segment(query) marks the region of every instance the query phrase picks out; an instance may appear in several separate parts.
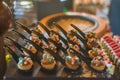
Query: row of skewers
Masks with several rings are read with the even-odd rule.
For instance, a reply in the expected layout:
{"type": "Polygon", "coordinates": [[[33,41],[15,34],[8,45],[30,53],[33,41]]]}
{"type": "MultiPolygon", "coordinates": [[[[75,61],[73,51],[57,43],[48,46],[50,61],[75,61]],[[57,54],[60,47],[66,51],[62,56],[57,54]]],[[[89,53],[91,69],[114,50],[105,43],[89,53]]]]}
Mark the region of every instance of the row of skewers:
{"type": "Polygon", "coordinates": [[[18,56],[12,48],[7,45],[5,45],[5,49],[10,53],[16,62],[19,70],[21,71],[30,72],[34,65],[34,61],[36,61],[41,67],[44,71],[50,71],[52,72],[56,67],[56,66],[58,63],[59,62],[64,66],[67,71],[71,71],[72,73],[77,72],[79,73],[81,69],[81,63],[82,61],[86,63],[90,71],[97,73],[102,73],[106,72],[106,67],[102,57],[98,54],[94,53],[95,51],[93,50],[100,48],[100,47],[95,36],[95,33],[91,32],[87,33],[82,32],[80,29],[73,24],[71,24],[71,27],[73,27],[73,30],[66,32],[59,24],[55,23],[52,23],[60,30],[59,32],[50,29],[43,24],[39,22],[35,24],[30,25],[35,27],[31,30],[29,29],[24,25],[18,22],[15,23],[18,25],[30,35],[30,37],[28,38],[17,30],[14,30],[12,31],[26,42],[25,45],[22,45],[10,37],[6,37],[5,39],[9,40],[23,53],[18,56]],[[42,28],[46,31],[46,35],[42,32],[40,28],[42,28]],[[93,49],[94,48],[96,49],[93,49]]]}

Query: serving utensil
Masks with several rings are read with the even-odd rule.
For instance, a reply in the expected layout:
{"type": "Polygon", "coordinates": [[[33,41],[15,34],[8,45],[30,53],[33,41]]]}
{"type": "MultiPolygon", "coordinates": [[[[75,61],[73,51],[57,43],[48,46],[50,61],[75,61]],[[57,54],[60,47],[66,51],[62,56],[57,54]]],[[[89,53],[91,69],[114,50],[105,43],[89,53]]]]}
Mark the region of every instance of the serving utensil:
{"type": "MultiPolygon", "coordinates": [[[[29,35],[30,33],[31,35],[32,31],[28,29],[25,25],[20,22],[18,22],[16,21],[15,23],[25,30],[29,35]]],[[[36,24],[34,24],[29,25],[32,26],[36,24]]]]}
{"type": "Polygon", "coordinates": [[[39,45],[38,45],[34,42],[32,40],[28,39],[22,34],[15,30],[13,30],[16,34],[17,32],[17,35],[21,37],[23,39],[24,39],[31,44],[38,50],[42,52],[43,52],[43,48],[39,45]]]}
{"type": "Polygon", "coordinates": [[[31,51],[26,48],[22,46],[18,43],[12,39],[8,37],[5,38],[9,39],[20,51],[24,53],[24,52],[28,53],[33,61],[37,61],[40,65],[40,59],[37,54],[38,53],[33,54],[31,51]]]}
{"type": "Polygon", "coordinates": [[[66,38],[67,38],[67,32],[58,24],[54,22],[53,25],[57,26],[55,27],[57,28],[63,33],[66,38]]]}
{"type": "Polygon", "coordinates": [[[38,21],[38,25],[40,25],[40,27],[41,27],[46,31],[48,35],[50,34],[50,30],[43,24],[39,22],[38,21]]]}
{"type": "Polygon", "coordinates": [[[73,24],[71,24],[71,28],[72,27],[79,32],[79,34],[83,37],[81,38],[85,39],[85,33],[78,28],[78,27],[73,24]]]}

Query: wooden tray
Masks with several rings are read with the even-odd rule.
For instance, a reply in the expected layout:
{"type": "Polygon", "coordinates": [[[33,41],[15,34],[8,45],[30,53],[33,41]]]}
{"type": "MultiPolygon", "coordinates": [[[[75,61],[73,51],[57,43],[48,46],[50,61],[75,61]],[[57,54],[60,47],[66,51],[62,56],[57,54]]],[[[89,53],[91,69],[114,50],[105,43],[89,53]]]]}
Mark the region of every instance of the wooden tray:
{"type": "MultiPolygon", "coordinates": [[[[90,14],[84,13],[72,12],[69,12],[65,13],[60,13],[54,14],[47,16],[40,21],[41,22],[47,26],[51,26],[52,22],[58,21],[59,19],[66,18],[70,18],[70,17],[82,19],[90,21],[95,24],[94,25],[92,28],[91,28],[85,31],[86,32],[92,31],[96,33],[98,38],[102,37],[106,31],[107,28],[106,23],[103,19],[100,18],[90,14]]],[[[64,28],[66,29],[64,30],[68,31],[72,29],[71,27],[64,28]]]]}

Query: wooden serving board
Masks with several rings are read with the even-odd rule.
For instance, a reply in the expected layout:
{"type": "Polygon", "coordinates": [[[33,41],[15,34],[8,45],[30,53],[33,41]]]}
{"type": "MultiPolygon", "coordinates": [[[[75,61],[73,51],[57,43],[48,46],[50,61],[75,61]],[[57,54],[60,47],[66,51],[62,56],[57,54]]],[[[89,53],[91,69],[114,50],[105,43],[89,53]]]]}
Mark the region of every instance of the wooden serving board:
{"type": "MultiPolygon", "coordinates": [[[[107,29],[107,27],[106,22],[102,19],[94,15],[93,15],[86,13],[85,13],[71,12],[72,16],[73,15],[75,14],[76,16],[76,14],[81,16],[82,15],[90,17],[98,21],[98,27],[92,31],[96,33],[98,38],[102,37],[105,33],[107,29]]],[[[46,23],[54,17],[63,16],[67,14],[68,13],[56,13],[58,14],[54,14],[47,16],[40,21],[42,23],[46,25],[47,26],[49,25],[46,23]]],[[[68,31],[72,29],[73,28],[67,27],[66,26],[65,30],[68,31]]],[[[70,13],[69,12],[69,14],[70,14],[70,13]]]]}

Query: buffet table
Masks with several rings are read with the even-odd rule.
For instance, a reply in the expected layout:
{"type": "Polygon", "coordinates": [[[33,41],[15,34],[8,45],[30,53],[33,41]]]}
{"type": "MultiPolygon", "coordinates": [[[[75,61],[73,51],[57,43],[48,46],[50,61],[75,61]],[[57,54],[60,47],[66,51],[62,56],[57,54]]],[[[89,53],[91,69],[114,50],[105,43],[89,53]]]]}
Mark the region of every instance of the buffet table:
{"type": "MultiPolygon", "coordinates": [[[[66,69],[66,65],[64,65],[58,60],[56,64],[57,64],[55,68],[52,72],[47,71],[41,68],[41,62],[40,60],[40,65],[35,58],[35,62],[33,58],[34,63],[32,70],[29,72],[22,72],[18,69],[18,65],[13,58],[10,60],[7,66],[8,66],[5,76],[5,79],[8,80],[21,79],[26,80],[30,79],[29,80],[43,79],[41,80],[52,79],[57,79],[55,80],[61,79],[59,80],[64,79],[62,80],[71,79],[88,80],[98,79],[99,80],[104,80],[108,79],[115,80],[120,79],[119,72],[116,71],[119,69],[115,68],[115,73],[111,75],[111,74],[108,73],[106,67],[102,70],[104,71],[93,72],[86,64],[87,64],[85,60],[83,59],[79,57],[79,59],[81,59],[80,64],[78,69],[74,71],[70,71],[69,69],[66,69]]],[[[28,32],[26,31],[30,32],[29,36],[28,37],[26,33],[25,35],[21,37],[20,35],[20,34],[24,34],[24,32],[20,32],[18,29],[19,34],[18,32],[20,38],[15,41],[19,43],[19,40],[24,43],[24,39],[28,40],[26,38],[30,39],[31,35],[34,36],[32,35],[31,31],[37,31],[38,29],[43,30],[42,34],[44,37],[47,32],[50,39],[50,33],[48,33],[53,31],[51,30],[50,32],[49,28],[41,24],[38,22],[36,28],[33,28],[33,30],[27,29],[24,31],[28,32]],[[44,31],[45,27],[49,30],[45,32],[44,31]],[[41,28],[43,28],[44,29],[39,29],[41,28]],[[39,26],[42,25],[42,27],[39,26]]],[[[106,31],[107,27],[105,21],[101,19],[96,17],[89,14],[86,15],[90,16],[99,22],[98,27],[94,29],[96,30],[90,31],[96,33],[97,38],[93,38],[96,39],[102,37],[106,31]]],[[[54,16],[65,15],[60,13],[61,14],[57,14],[49,16],[44,19],[40,21],[41,22],[46,25],[48,26],[47,23],[51,18],[52,17],[54,16]]],[[[83,44],[84,45],[86,46],[82,46],[87,51],[88,51],[87,49],[91,50],[88,47],[88,43],[87,46],[85,44],[87,43],[87,40],[86,36],[85,38],[79,42],[81,42],[83,41],[83,44]],[[84,39],[86,42],[84,42],[84,39]]],[[[17,46],[15,45],[13,46],[9,46],[14,49],[16,55],[20,53],[16,48],[17,46]]],[[[91,60],[90,65],[91,63],[93,58],[91,59],[90,55],[89,57],[85,57],[87,61],[88,60],[91,60]]],[[[70,47],[69,43],[69,39],[67,42],[67,47],[70,47]]],[[[28,56],[32,59],[34,55],[30,55],[28,56]]],[[[30,45],[29,40],[28,41],[26,41],[25,40],[25,44],[29,43],[30,45]]],[[[41,50],[40,55],[44,55],[43,54],[43,53],[41,50]]],[[[47,50],[46,49],[42,46],[43,50],[47,50]]],[[[83,12],[82,14],[78,14],[81,15],[85,15],[83,12]]],[[[87,33],[90,34],[94,35],[94,33],[87,33]]],[[[76,37],[79,39],[82,37],[76,37]]],[[[48,47],[51,44],[47,44],[48,47]]],[[[60,48],[60,45],[56,47],[60,48]]],[[[66,51],[69,48],[65,48],[66,51]]],[[[101,56],[102,53],[101,52],[99,56],[101,56]]],[[[16,23],[20,25],[22,24],[18,23],[16,23]]],[[[35,48],[36,46],[36,45],[34,42],[35,48]]],[[[79,46],[81,46],[82,45],[80,43],[79,46]]],[[[39,51],[35,53],[38,53],[39,55],[39,51]]],[[[45,40],[43,43],[40,44],[44,44],[45,40]]],[[[59,36],[62,34],[58,34],[59,36]]],[[[51,53],[49,54],[53,56],[51,53]]],[[[24,57],[26,56],[24,53],[24,57]]],[[[16,32],[14,30],[15,34],[17,31],[16,32]]],[[[100,48],[100,45],[99,47],[96,48],[100,48]]],[[[84,33],[83,33],[84,35],[86,34],[84,33]]],[[[38,46],[41,47],[41,45],[38,46]]],[[[88,54],[88,53],[89,52],[85,53],[88,54]]],[[[25,30],[25,25],[24,28],[25,30]]],[[[66,33],[68,34],[67,31],[66,33]]],[[[9,37],[8,39],[10,40],[9,37]]],[[[62,40],[61,37],[60,39],[62,40]]],[[[64,42],[63,40],[63,42],[62,45],[64,42]]],[[[32,44],[33,46],[33,43],[31,43],[32,44]]],[[[23,50],[23,52],[22,55],[24,52],[23,50]]],[[[69,55],[71,54],[66,54],[69,55]]],[[[54,57],[56,58],[55,55],[54,57]]],[[[39,30],[38,32],[40,32],[39,30]]],[[[76,36],[75,34],[74,36],[76,36]]],[[[81,36],[83,37],[83,35],[81,36]]],[[[91,37],[90,39],[92,39],[91,37]]],[[[53,42],[52,44],[54,44],[53,42]]],[[[21,48],[23,48],[22,46],[21,48]]],[[[69,31],[69,28],[68,29],[69,31]]],[[[61,31],[62,33],[62,30],[61,31]]],[[[42,38],[43,40],[43,37],[42,38]]],[[[12,43],[12,40],[11,41],[12,43]]],[[[97,40],[96,41],[97,43],[97,40]]],[[[14,45],[14,42],[13,43],[14,45]]],[[[20,44],[23,44],[21,43],[20,44]]],[[[91,44],[92,46],[92,43],[91,44]]],[[[65,47],[65,44],[64,45],[65,47]]],[[[24,46],[25,48],[25,45],[24,46]]],[[[103,58],[103,55],[102,56],[103,58]]],[[[41,58],[40,56],[39,57],[41,58]]]]}
{"type": "Polygon", "coordinates": [[[34,62],[34,65],[32,73],[21,73],[18,69],[17,65],[14,59],[11,59],[7,66],[8,66],[5,76],[5,80],[20,80],[18,79],[23,80],[29,80],[27,79],[32,80],[49,80],[47,79],[61,80],[62,78],[62,80],[66,79],[64,80],[68,79],[73,80],[73,79],[86,80],[95,80],[93,79],[97,80],[95,79],[100,80],[109,80],[107,79],[112,80],[119,80],[120,78],[120,77],[116,70],[115,69],[115,74],[113,75],[112,76],[107,73],[108,72],[102,73],[95,73],[89,70],[89,69],[85,63],[83,62],[82,61],[82,66],[81,70],[77,73],[72,73],[68,71],[66,71],[63,65],[60,65],[62,64],[58,62],[58,65],[55,71],[51,73],[47,72],[45,72],[43,71],[38,63],[34,62]]]}

